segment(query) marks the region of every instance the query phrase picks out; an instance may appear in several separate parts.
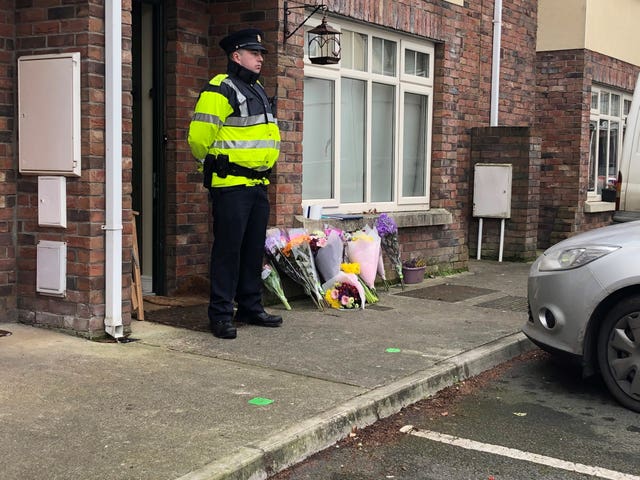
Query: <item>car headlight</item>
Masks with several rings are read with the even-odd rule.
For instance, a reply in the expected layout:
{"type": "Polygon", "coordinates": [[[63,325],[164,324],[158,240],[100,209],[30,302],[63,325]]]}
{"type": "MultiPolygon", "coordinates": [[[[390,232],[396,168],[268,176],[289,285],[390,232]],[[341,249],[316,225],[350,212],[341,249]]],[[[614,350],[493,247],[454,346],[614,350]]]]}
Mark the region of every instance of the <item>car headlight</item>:
{"type": "Polygon", "coordinates": [[[614,251],[620,248],[619,246],[586,246],[584,247],[574,247],[547,252],[545,252],[539,264],[539,271],[548,271],[567,270],[577,268],[585,265],[614,251]]]}

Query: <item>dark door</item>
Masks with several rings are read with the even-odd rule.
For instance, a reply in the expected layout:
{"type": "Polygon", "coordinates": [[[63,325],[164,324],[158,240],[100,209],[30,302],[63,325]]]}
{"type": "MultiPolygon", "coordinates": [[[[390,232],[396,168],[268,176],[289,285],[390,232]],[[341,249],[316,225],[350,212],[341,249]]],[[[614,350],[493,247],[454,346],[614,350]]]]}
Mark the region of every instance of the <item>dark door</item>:
{"type": "Polygon", "coordinates": [[[165,295],[165,211],[164,202],[159,199],[165,199],[165,143],[164,120],[164,49],[165,41],[163,23],[164,18],[161,0],[134,0],[132,16],[133,135],[132,148],[133,169],[132,188],[132,208],[140,214],[136,217],[138,244],[143,292],[165,295]]]}

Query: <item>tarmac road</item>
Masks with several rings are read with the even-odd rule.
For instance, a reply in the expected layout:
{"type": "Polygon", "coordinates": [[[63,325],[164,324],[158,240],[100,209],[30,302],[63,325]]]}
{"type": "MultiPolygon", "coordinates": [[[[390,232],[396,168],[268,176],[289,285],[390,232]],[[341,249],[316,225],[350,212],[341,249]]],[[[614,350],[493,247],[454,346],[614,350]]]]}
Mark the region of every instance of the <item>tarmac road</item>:
{"type": "Polygon", "coordinates": [[[557,365],[548,354],[535,350],[460,384],[449,388],[432,398],[406,408],[400,413],[360,431],[354,432],[351,437],[298,465],[271,478],[275,480],[324,480],[405,479],[409,480],[462,479],[563,479],[607,478],[622,480],[640,480],[640,416],[619,406],[610,396],[599,378],[581,379],[579,370],[557,365]],[[401,434],[400,428],[412,424],[415,430],[401,434]],[[456,445],[450,444],[451,438],[439,434],[456,436],[456,445]]]}

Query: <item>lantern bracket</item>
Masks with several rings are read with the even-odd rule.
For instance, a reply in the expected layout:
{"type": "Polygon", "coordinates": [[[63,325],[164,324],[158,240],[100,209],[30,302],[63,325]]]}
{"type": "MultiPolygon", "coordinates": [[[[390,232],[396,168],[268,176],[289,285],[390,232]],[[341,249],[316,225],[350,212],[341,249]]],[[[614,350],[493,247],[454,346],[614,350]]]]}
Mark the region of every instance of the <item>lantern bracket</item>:
{"type": "Polygon", "coordinates": [[[323,4],[316,5],[308,4],[304,4],[293,6],[289,6],[290,2],[286,1],[284,3],[284,43],[293,35],[315,14],[320,10],[327,11],[328,9],[327,5],[323,4]],[[291,10],[294,9],[308,9],[313,8],[311,12],[293,31],[289,31],[288,16],[292,13],[291,10]]]}

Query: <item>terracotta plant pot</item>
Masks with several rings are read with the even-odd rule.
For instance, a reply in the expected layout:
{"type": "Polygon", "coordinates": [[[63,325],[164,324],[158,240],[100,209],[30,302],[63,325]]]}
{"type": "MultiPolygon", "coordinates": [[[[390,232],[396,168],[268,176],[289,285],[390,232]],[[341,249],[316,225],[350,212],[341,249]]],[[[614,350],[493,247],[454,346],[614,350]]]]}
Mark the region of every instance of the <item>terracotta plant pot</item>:
{"type": "Polygon", "coordinates": [[[426,266],[418,267],[409,267],[403,266],[402,269],[405,284],[417,284],[423,281],[425,276],[426,266]]]}

